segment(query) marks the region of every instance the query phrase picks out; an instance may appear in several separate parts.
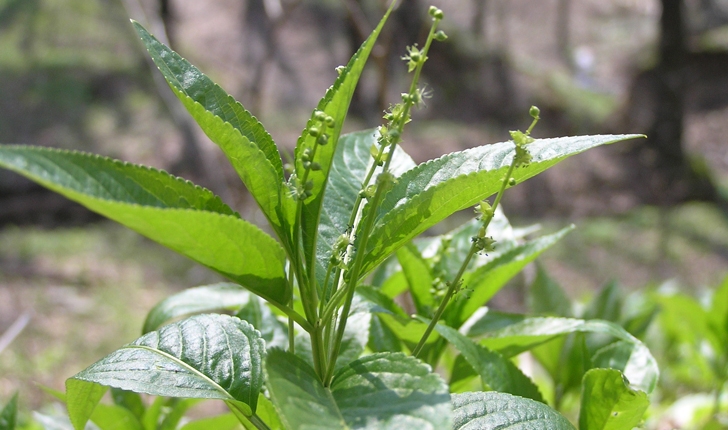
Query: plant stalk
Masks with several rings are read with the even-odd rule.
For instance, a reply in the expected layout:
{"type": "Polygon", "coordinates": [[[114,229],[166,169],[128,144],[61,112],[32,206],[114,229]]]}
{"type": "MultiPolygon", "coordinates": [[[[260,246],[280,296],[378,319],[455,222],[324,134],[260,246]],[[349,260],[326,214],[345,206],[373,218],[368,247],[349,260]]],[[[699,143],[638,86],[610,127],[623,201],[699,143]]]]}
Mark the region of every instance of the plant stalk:
{"type": "Polygon", "coordinates": [[[359,250],[356,254],[346,290],[346,298],[342,310],[339,323],[332,348],[331,355],[328,362],[328,368],[323,382],[325,386],[329,385],[333,376],[333,373],[340,349],[354,294],[358,281],[365,254],[366,247],[376,216],[376,211],[384,194],[386,188],[385,184],[378,184],[375,194],[371,202],[370,210],[367,214],[362,232],[361,240],[358,246],[359,250]]]}
{"type": "MultiPolygon", "coordinates": [[[[422,337],[412,352],[413,356],[418,357],[432,332],[447,306],[450,300],[458,290],[461,279],[471,260],[477,251],[477,245],[474,241],[471,247],[459,270],[454,279],[450,284],[447,291],[433,317],[427,327],[422,337]]],[[[505,190],[512,173],[515,167],[515,156],[513,161],[510,165],[500,189],[492,206],[493,213],[495,212],[505,190]]],[[[490,214],[483,222],[482,230],[484,234],[494,215],[490,214]]]]}

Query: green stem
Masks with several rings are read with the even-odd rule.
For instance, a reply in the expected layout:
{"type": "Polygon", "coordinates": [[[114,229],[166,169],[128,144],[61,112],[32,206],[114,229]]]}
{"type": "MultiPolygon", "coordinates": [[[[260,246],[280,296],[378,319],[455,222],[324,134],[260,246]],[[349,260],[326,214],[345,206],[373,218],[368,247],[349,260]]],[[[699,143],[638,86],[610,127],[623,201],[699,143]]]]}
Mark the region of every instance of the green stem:
{"type": "Polygon", "coordinates": [[[251,415],[253,416],[248,417],[248,419],[257,429],[262,430],[270,430],[270,428],[260,417],[255,414],[251,415]]]}
{"type": "Polygon", "coordinates": [[[314,328],[312,324],[308,322],[306,318],[298,313],[291,307],[274,302],[270,301],[269,303],[273,305],[279,309],[287,315],[291,319],[297,323],[302,329],[311,334],[314,328]]]}
{"type": "Polygon", "coordinates": [[[340,320],[332,347],[332,351],[328,363],[328,367],[324,381],[325,386],[329,385],[333,376],[333,373],[340,349],[354,294],[357,285],[364,259],[367,244],[376,216],[376,210],[380,203],[386,188],[385,184],[381,183],[377,185],[377,189],[371,203],[370,209],[366,216],[358,248],[349,278],[349,282],[346,288],[346,299],[342,308],[340,320]]]}
{"type": "Polygon", "coordinates": [[[454,279],[450,284],[447,291],[434,315],[419,342],[412,352],[413,356],[418,357],[444,311],[453,295],[457,292],[460,281],[464,273],[472,258],[477,251],[476,243],[473,243],[464,261],[454,279]]]}
{"type": "MultiPolygon", "coordinates": [[[[355,254],[354,261],[349,276],[349,284],[341,290],[342,294],[337,291],[339,286],[344,279],[343,271],[339,271],[334,286],[334,294],[324,310],[322,320],[333,326],[335,319],[331,319],[345,291],[346,297],[342,310],[334,341],[331,347],[331,354],[324,382],[325,386],[330,383],[335,365],[340,349],[346,324],[363,262],[367,241],[375,220],[377,211],[383,195],[383,186],[378,184],[376,192],[369,205],[369,211],[365,221],[364,227],[361,231],[361,238],[358,245],[360,251],[355,254]]],[[[413,105],[420,75],[429,49],[433,41],[439,19],[434,19],[422,52],[425,58],[417,64],[409,90],[410,97],[405,101],[403,114],[400,120],[396,123],[397,137],[392,139],[389,146],[389,154],[382,170],[383,174],[387,174],[392,161],[392,154],[396,144],[400,142],[403,129],[408,119],[410,110],[413,105]]],[[[356,219],[363,200],[362,196],[358,195],[348,224],[353,232],[357,231],[356,219]]],[[[370,182],[377,167],[374,162],[368,171],[361,189],[366,189],[370,182]]],[[[380,151],[384,150],[386,145],[382,145],[380,151]]]]}
{"type": "MultiPolygon", "coordinates": [[[[413,356],[418,357],[432,332],[447,306],[450,300],[457,291],[462,277],[472,258],[477,251],[477,243],[474,241],[467,255],[454,279],[450,284],[447,291],[433,317],[427,327],[422,337],[412,352],[413,356]]],[[[503,181],[500,189],[492,206],[493,213],[495,212],[505,190],[512,173],[515,167],[515,158],[511,164],[503,181]]],[[[481,230],[484,234],[494,215],[491,215],[484,220],[481,230]]]]}
{"type": "MultiPolygon", "coordinates": [[[[288,329],[289,351],[293,355],[295,352],[295,341],[294,321],[289,315],[288,320],[288,329]]],[[[292,309],[293,305],[293,270],[291,270],[291,266],[289,264],[289,284],[291,287],[291,295],[289,305],[292,309]]]]}
{"type": "Polygon", "coordinates": [[[327,361],[326,363],[327,356],[323,340],[322,331],[324,327],[321,325],[320,321],[315,325],[313,333],[310,334],[313,360],[315,370],[319,378],[323,379],[327,366],[327,361]]]}
{"type": "Polygon", "coordinates": [[[333,263],[330,261],[328,265],[324,283],[323,287],[323,291],[321,299],[319,303],[319,317],[323,314],[325,304],[328,300],[329,292],[329,283],[333,269],[333,263]]]}

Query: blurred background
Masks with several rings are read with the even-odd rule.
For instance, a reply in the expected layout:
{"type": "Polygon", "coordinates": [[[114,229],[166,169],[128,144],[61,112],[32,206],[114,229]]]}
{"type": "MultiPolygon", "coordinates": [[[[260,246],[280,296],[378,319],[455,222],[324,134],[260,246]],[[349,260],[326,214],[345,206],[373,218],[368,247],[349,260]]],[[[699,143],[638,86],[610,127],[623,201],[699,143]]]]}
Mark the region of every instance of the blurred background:
{"type": "MultiPolygon", "coordinates": [[[[434,3],[446,13],[442,26],[450,39],[434,46],[422,77],[432,96],[406,132],[404,147],[418,163],[447,152],[508,139],[508,131],[529,126],[528,106],[539,105],[542,119],[533,134],[537,137],[605,133],[644,133],[649,137],[596,150],[577,156],[506,194],[504,207],[514,226],[540,223],[546,232],[573,222],[579,227],[540,261],[574,300],[583,300],[612,280],[626,291],[658,287],[666,282],[697,293],[720,283],[728,267],[728,0],[430,0],[403,0],[380,38],[352,104],[346,128],[353,130],[379,125],[383,110],[398,98],[410,79],[401,58],[407,45],[423,41],[428,28],[427,7],[434,3]]],[[[84,150],[165,169],[212,189],[253,222],[263,224],[231,167],[187,115],[151,64],[128,19],[135,18],[232,94],[265,124],[279,145],[292,150],[310,112],[336,76],[335,67],[344,64],[381,17],[387,2],[372,0],[0,0],[0,141],[84,150]]],[[[47,401],[35,383],[61,389],[65,379],[108,352],[138,337],[145,313],[160,299],[176,290],[219,280],[214,274],[11,173],[0,170],[0,400],[20,389],[23,405],[35,409],[47,401]]],[[[508,310],[523,311],[523,287],[530,282],[528,270],[495,304],[508,310]]],[[[447,221],[440,232],[455,226],[447,221]]]]}

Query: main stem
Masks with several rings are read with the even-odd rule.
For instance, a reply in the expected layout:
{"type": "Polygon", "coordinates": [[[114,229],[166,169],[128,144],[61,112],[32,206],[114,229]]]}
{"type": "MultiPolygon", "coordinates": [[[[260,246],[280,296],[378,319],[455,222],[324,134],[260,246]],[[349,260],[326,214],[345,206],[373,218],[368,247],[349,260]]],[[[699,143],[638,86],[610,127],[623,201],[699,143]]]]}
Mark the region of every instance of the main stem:
{"type": "Polygon", "coordinates": [[[357,252],[352,269],[350,273],[349,282],[347,286],[346,299],[341,312],[340,322],[337,328],[336,336],[332,348],[331,355],[328,361],[328,366],[324,380],[324,385],[328,386],[331,380],[340,349],[354,294],[357,285],[364,259],[364,253],[376,216],[376,211],[386,188],[384,184],[378,184],[376,192],[371,202],[371,207],[365,219],[361,239],[358,245],[360,252],[357,252]]]}

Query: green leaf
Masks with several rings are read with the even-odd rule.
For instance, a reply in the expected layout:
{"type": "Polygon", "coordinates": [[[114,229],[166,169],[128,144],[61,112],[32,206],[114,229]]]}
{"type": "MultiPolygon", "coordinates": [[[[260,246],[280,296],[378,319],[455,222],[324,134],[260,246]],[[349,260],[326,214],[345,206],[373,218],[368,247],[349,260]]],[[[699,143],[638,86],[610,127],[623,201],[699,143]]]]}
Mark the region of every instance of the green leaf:
{"type": "Polygon", "coordinates": [[[575,430],[569,421],[552,408],[540,402],[504,393],[492,392],[469,392],[465,393],[452,395],[454,430],[466,429],[493,430],[503,429],[518,430],[546,429],[551,430],[575,430]]]}
{"type": "Polygon", "coordinates": [[[140,420],[142,420],[144,416],[146,408],[140,395],[134,392],[112,388],[110,393],[115,404],[129,410],[140,420]]]}
{"type": "Polygon", "coordinates": [[[260,335],[249,323],[230,316],[213,315],[198,315],[176,323],[167,325],[157,331],[149,333],[116,351],[66,381],[69,414],[76,429],[82,429],[95,405],[100,399],[107,386],[159,396],[219,399],[238,404],[250,414],[255,411],[259,392],[263,384],[262,370],[265,347],[260,335]]]}
{"type": "MultiPolygon", "coordinates": [[[[422,246],[433,240],[440,242],[432,256],[437,255],[438,262],[435,268],[435,273],[442,279],[453,279],[459,270],[462,263],[470,251],[472,244],[472,237],[476,235],[482,226],[482,222],[474,218],[457,228],[443,235],[434,238],[422,237],[416,238],[414,242],[422,252],[424,256],[429,258],[431,252],[427,252],[432,245],[422,246]]],[[[467,270],[469,272],[494,260],[511,250],[518,245],[513,229],[500,207],[498,207],[486,233],[496,241],[496,250],[487,254],[477,254],[472,258],[467,270]]]]}
{"type": "Polygon", "coordinates": [[[284,271],[285,252],[275,240],[250,223],[241,219],[215,195],[189,182],[160,171],[89,154],[34,147],[0,145],[0,166],[18,172],[26,177],[146,236],[224,275],[271,302],[286,305],[291,295],[284,271]]]}
{"type": "Polygon", "coordinates": [[[265,341],[266,349],[277,347],[283,348],[288,346],[288,326],[280,320],[271,310],[264,300],[254,296],[251,296],[249,301],[240,308],[236,315],[239,318],[252,324],[260,333],[263,340],[265,341]]]}
{"type": "Polygon", "coordinates": [[[621,372],[610,369],[593,369],[584,374],[581,407],[579,419],[579,430],[615,430],[630,429],[638,426],[649,404],[646,393],[630,389],[621,372]]]}
{"type": "Polygon", "coordinates": [[[618,323],[621,317],[622,299],[617,282],[608,282],[592,300],[584,312],[582,318],[587,320],[592,319],[600,319],[618,323]]]}
{"type": "Polygon", "coordinates": [[[449,341],[460,353],[482,379],[483,383],[487,385],[492,391],[504,392],[535,400],[540,402],[544,402],[542,395],[534,383],[517,367],[508,359],[497,353],[477,344],[454,329],[438,323],[435,328],[439,334],[449,341]]]}
{"type": "Polygon", "coordinates": [[[143,427],[137,416],[130,410],[118,405],[98,404],[94,410],[90,420],[102,430],[143,430],[143,427]]]}
{"type": "Polygon", "coordinates": [[[4,406],[0,411],[0,430],[14,430],[16,426],[17,420],[17,412],[18,394],[16,393],[11,398],[4,406]]]}
{"type": "Polygon", "coordinates": [[[66,405],[69,415],[70,420],[76,430],[84,429],[86,423],[92,415],[97,405],[109,387],[96,384],[91,384],[70,379],[66,381],[66,405]]]}
{"type": "Polygon", "coordinates": [[[679,293],[667,296],[662,295],[655,297],[661,308],[660,320],[662,328],[668,336],[676,338],[679,342],[691,345],[696,348],[700,342],[707,340],[715,352],[722,351],[724,346],[710,327],[710,318],[708,312],[693,298],[685,294],[679,293]]]}
{"type": "MultiPolygon", "coordinates": [[[[329,174],[327,187],[321,209],[317,243],[317,278],[320,286],[324,282],[326,267],[333,253],[333,247],[338,238],[348,230],[350,219],[359,191],[364,188],[363,182],[366,178],[367,171],[373,162],[370,152],[370,147],[377,142],[378,134],[376,130],[370,129],[341,136],[336,149],[329,174]]],[[[391,172],[395,175],[400,175],[405,171],[415,166],[414,162],[398,145],[392,155],[391,172]]],[[[377,172],[382,170],[378,168],[377,172]]]]}
{"type": "Polygon", "coordinates": [[[630,334],[619,325],[607,321],[595,320],[585,320],[566,318],[543,318],[537,317],[526,319],[520,322],[495,331],[488,333],[486,338],[479,340],[481,344],[506,356],[512,356],[558,337],[572,333],[579,332],[607,334],[624,341],[632,346],[631,353],[625,363],[625,368],[621,369],[634,386],[648,393],[652,392],[659,376],[659,370],[655,359],[644,344],[630,334]]]}
{"type": "MultiPolygon", "coordinates": [[[[396,2],[392,2],[389,8],[377,26],[359,49],[352,57],[337,79],[320,101],[315,111],[321,111],[330,116],[335,120],[332,128],[328,130],[329,137],[328,144],[317,146],[314,161],[320,164],[321,169],[317,171],[311,170],[308,175],[308,180],[312,182],[311,196],[304,201],[302,217],[302,233],[304,253],[309,270],[314,270],[316,264],[318,232],[325,192],[332,163],[341,131],[353,94],[366,62],[385,23],[394,7],[396,2]]],[[[297,143],[295,154],[295,173],[298,179],[302,179],[305,175],[305,170],[301,156],[306,149],[314,150],[317,138],[310,135],[307,131],[314,123],[311,118],[297,143]]]]}
{"type": "Polygon", "coordinates": [[[220,283],[187,289],[166,298],[153,307],[147,315],[143,328],[143,334],[156,330],[165,323],[178,317],[221,310],[236,310],[250,301],[250,293],[244,288],[239,285],[230,283],[220,283]]]}
{"type": "Polygon", "coordinates": [[[534,260],[543,252],[557,242],[571,230],[574,226],[563,229],[553,234],[541,237],[515,247],[464,277],[464,284],[472,291],[467,299],[453,301],[445,311],[444,317],[450,327],[459,327],[472,315],[492,298],[505,284],[522,270],[528,264],[534,260]]]}
{"type": "Polygon", "coordinates": [[[210,139],[220,147],[278,234],[283,239],[290,240],[286,227],[292,225],[292,220],[285,215],[292,212],[281,207],[294,205],[284,184],[282,161],[277,148],[271,137],[258,120],[254,117],[238,102],[199,70],[151,35],[138,22],[132,22],[147,50],[173,91],[210,139]]]}
{"type": "MultiPolygon", "coordinates": [[[[402,245],[455,212],[472,206],[498,191],[515,151],[513,142],[503,142],[452,153],[419,165],[404,174],[395,186],[386,196],[378,212],[378,220],[369,238],[366,250],[357,250],[366,254],[363,274],[367,273],[402,245]]],[[[512,176],[519,183],[551,167],[565,158],[597,146],[639,137],[639,135],[607,135],[603,136],[583,136],[552,139],[537,139],[528,146],[534,160],[527,166],[516,169],[512,176]]]]}
{"type": "Polygon", "coordinates": [[[544,315],[562,317],[573,317],[571,302],[562,287],[548,275],[542,265],[536,263],[537,275],[529,290],[528,301],[531,312],[538,315],[544,315]]]}
{"type": "Polygon", "coordinates": [[[432,293],[433,281],[433,277],[430,271],[430,266],[414,245],[410,243],[404,246],[397,251],[397,256],[408,284],[411,295],[418,315],[430,317],[435,310],[436,304],[432,293]]]}
{"type": "Polygon", "coordinates": [[[372,314],[369,332],[369,339],[367,345],[370,350],[374,352],[402,352],[402,345],[399,338],[397,336],[381,319],[377,314],[372,314]]]}
{"type": "Polygon", "coordinates": [[[330,388],[324,387],[315,374],[314,370],[300,358],[280,350],[272,350],[266,359],[267,382],[273,402],[281,413],[281,418],[288,429],[399,429],[403,428],[422,429],[441,429],[450,428],[450,397],[446,385],[438,375],[431,372],[430,367],[413,358],[400,353],[381,353],[368,356],[350,363],[337,372],[330,388]]]}
{"type": "MultiPolygon", "coordinates": [[[[396,338],[408,344],[411,350],[418,343],[426,330],[427,324],[415,319],[409,317],[399,305],[394,302],[391,298],[383,294],[379,289],[367,286],[357,287],[357,294],[372,304],[370,312],[376,313],[380,320],[396,338]]],[[[439,336],[433,335],[428,338],[428,344],[432,344],[439,336]]]]}
{"type": "Polygon", "coordinates": [[[219,430],[231,430],[237,428],[238,424],[238,420],[233,413],[228,413],[207,418],[200,419],[189,422],[183,425],[179,430],[208,430],[212,429],[219,430]]]}
{"type": "Polygon", "coordinates": [[[720,339],[724,346],[725,355],[728,355],[728,277],[726,277],[720,286],[717,288],[712,297],[711,307],[709,311],[709,325],[716,337],[720,339]]]}

